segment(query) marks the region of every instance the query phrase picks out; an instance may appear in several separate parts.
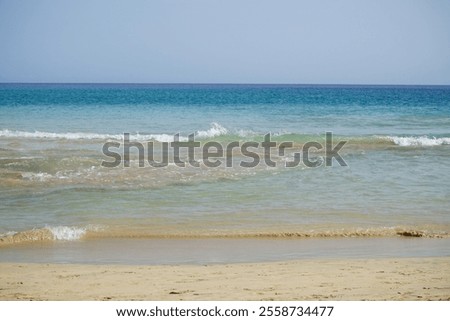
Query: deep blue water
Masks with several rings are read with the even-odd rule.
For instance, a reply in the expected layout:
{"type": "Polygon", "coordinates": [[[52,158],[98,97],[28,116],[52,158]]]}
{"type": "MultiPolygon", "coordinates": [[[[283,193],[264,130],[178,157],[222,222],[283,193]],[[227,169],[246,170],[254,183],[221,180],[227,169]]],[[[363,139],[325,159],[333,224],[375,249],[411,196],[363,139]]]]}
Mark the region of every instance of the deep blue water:
{"type": "Polygon", "coordinates": [[[450,132],[450,87],[326,86],[233,85],[62,85],[0,84],[0,129],[54,132],[94,132],[114,134],[126,131],[157,134],[187,133],[208,129],[212,121],[232,130],[251,130],[258,133],[269,132],[315,134],[328,130],[341,135],[395,134],[424,135],[439,135],[444,136],[450,132]]]}

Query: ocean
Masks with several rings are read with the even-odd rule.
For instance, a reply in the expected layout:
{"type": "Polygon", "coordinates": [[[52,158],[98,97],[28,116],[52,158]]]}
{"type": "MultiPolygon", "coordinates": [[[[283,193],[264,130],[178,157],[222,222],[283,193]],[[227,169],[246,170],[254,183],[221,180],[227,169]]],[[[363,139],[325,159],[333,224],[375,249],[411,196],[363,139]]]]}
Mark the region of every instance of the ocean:
{"type": "MultiPolygon", "coordinates": [[[[385,240],[412,237],[440,239],[448,245],[450,230],[450,86],[383,86],[140,84],[0,84],[0,256],[12,247],[28,245],[69,246],[114,240],[145,242],[154,239],[188,239],[192,241],[210,239],[265,239],[303,239],[309,238],[338,240],[351,237],[356,239],[379,238],[385,240]],[[171,149],[166,164],[153,167],[148,156],[151,145],[154,160],[162,160],[165,145],[170,148],[175,139],[185,143],[190,135],[202,146],[219,143],[225,152],[212,158],[220,165],[208,167],[201,146],[193,154],[198,167],[186,162],[188,150],[181,150],[184,167],[176,163],[171,149]],[[325,149],[327,133],[331,133],[334,147],[340,142],[346,142],[338,151],[343,163],[335,159],[327,166],[325,149]],[[311,141],[310,155],[313,167],[302,161],[291,167],[286,165],[311,141]],[[226,146],[233,142],[240,145],[251,142],[260,144],[247,149],[247,155],[237,148],[227,153],[226,146]],[[261,146],[268,134],[276,147],[270,148],[272,165],[266,163],[267,150],[261,146]],[[121,161],[113,167],[103,166],[115,158],[103,152],[107,143],[121,161]],[[124,133],[129,133],[131,143],[129,161],[125,160],[124,133]],[[280,154],[279,145],[288,141],[290,147],[280,154]],[[256,158],[260,161],[250,166],[242,166],[247,164],[256,158]],[[138,143],[145,149],[141,156],[139,150],[138,143]]],[[[450,255],[443,249],[434,255],[450,255]]]]}

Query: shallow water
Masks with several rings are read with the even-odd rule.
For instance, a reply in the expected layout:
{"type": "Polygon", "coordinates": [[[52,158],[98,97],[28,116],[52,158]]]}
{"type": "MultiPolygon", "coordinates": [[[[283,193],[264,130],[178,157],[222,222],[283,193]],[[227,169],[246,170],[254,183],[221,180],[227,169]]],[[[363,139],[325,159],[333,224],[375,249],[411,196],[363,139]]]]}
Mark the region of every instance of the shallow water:
{"type": "Polygon", "coordinates": [[[310,259],[328,259],[379,258],[423,257],[450,256],[450,239],[395,238],[345,238],[323,239],[269,239],[265,238],[255,239],[144,239],[99,239],[87,241],[60,242],[22,245],[1,249],[0,262],[47,263],[99,264],[157,265],[164,264],[176,265],[181,264],[217,264],[280,261],[310,259]]]}
{"type": "MultiPolygon", "coordinates": [[[[248,237],[271,236],[322,237],[365,236],[392,237],[406,232],[416,233],[428,237],[449,237],[450,228],[450,87],[326,86],[172,85],[36,85],[0,84],[0,208],[2,244],[51,240],[84,240],[91,243],[100,238],[119,237],[123,240],[138,237],[143,241],[150,237],[248,237]],[[100,164],[112,158],[101,154],[105,142],[123,142],[123,132],[130,133],[130,141],[154,144],[155,158],[161,157],[162,142],[171,142],[177,132],[183,142],[191,132],[202,145],[213,140],[225,146],[232,141],[243,143],[249,141],[262,142],[268,132],[277,144],[288,141],[294,144],[284,155],[272,154],[276,167],[270,167],[262,163],[255,167],[241,167],[239,162],[250,159],[235,151],[229,168],[224,157],[217,157],[223,164],[214,168],[206,166],[198,150],[194,156],[200,161],[200,168],[175,166],[172,153],[167,167],[155,168],[146,163],[144,168],[138,167],[137,148],[133,149],[129,167],[106,168],[100,164]],[[347,141],[340,153],[348,166],[340,166],[335,160],[332,166],[308,167],[301,163],[292,169],[284,166],[310,140],[325,145],[325,132],[333,132],[334,142],[347,141]]],[[[313,159],[323,157],[323,151],[312,152],[313,159]]],[[[260,147],[252,150],[263,158],[264,150],[260,147]]],[[[114,150],[123,156],[123,149],[114,150]]]]}

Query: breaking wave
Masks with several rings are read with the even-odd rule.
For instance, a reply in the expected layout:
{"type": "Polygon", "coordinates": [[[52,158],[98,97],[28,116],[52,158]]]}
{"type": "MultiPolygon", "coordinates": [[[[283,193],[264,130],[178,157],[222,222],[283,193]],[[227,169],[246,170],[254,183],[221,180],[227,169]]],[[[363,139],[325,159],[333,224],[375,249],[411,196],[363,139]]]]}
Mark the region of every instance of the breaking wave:
{"type": "Polygon", "coordinates": [[[422,136],[417,137],[411,136],[407,137],[393,136],[387,136],[383,138],[393,142],[395,145],[404,146],[433,146],[446,145],[450,145],[450,137],[441,137],[441,138],[422,136]]]}
{"type": "MultiPolygon", "coordinates": [[[[368,145],[381,145],[379,144],[395,145],[403,147],[424,147],[446,145],[450,145],[450,137],[418,136],[400,136],[378,135],[348,136],[334,135],[334,139],[344,140],[350,143],[368,145]]],[[[110,134],[92,133],[74,132],[60,133],[37,131],[32,132],[15,130],[4,129],[0,131],[0,137],[6,138],[52,139],[79,141],[86,140],[113,140],[120,141],[124,139],[124,134],[110,134]]],[[[253,132],[255,131],[244,129],[237,129],[231,130],[216,122],[212,122],[209,129],[193,131],[196,139],[220,138],[226,140],[228,139],[233,140],[237,138],[248,138],[262,141],[263,137],[270,131],[253,132]]],[[[321,134],[306,134],[281,131],[282,132],[271,132],[272,140],[277,141],[292,141],[298,143],[305,143],[309,141],[322,141],[325,137],[325,131],[321,134]]],[[[165,133],[153,134],[148,134],[134,133],[129,136],[130,140],[135,141],[144,141],[173,142],[175,133],[169,134],[165,133]]],[[[188,141],[188,135],[179,135],[179,141],[188,141]]]]}
{"type": "Polygon", "coordinates": [[[188,239],[197,238],[344,238],[387,237],[412,237],[435,238],[449,238],[450,236],[447,232],[441,231],[434,231],[419,229],[413,227],[365,228],[341,229],[322,231],[274,231],[248,232],[210,231],[186,233],[156,233],[153,231],[146,232],[141,230],[126,229],[120,230],[109,230],[102,227],[95,226],[81,227],[55,226],[18,232],[10,232],[0,235],[0,246],[5,246],[24,243],[29,243],[51,241],[74,241],[82,239],[117,238],[123,239],[150,238],[190,238],[188,239]]]}
{"type": "MultiPolygon", "coordinates": [[[[6,130],[0,130],[0,137],[11,138],[20,138],[43,139],[54,139],[77,140],[123,140],[123,134],[110,134],[88,133],[77,132],[71,133],[61,133],[45,132],[39,131],[31,132],[12,130],[4,129],[6,130]]],[[[173,135],[165,134],[141,134],[138,133],[130,135],[130,140],[142,141],[149,140],[153,140],[161,142],[170,142],[174,140],[173,135]]],[[[187,137],[180,137],[180,141],[187,141],[187,137]]]]}
{"type": "Polygon", "coordinates": [[[82,239],[89,232],[93,232],[101,230],[101,228],[97,226],[80,227],[58,226],[48,226],[48,227],[32,229],[20,232],[8,232],[0,236],[0,245],[8,245],[24,243],[28,243],[48,241],[73,241],[82,239]]]}
{"type": "MultiPolygon", "coordinates": [[[[0,131],[0,137],[9,138],[19,138],[42,139],[53,139],[76,140],[123,140],[123,134],[106,134],[96,133],[74,132],[61,133],[37,131],[32,132],[15,130],[4,129],[0,131]]],[[[212,122],[208,130],[201,130],[195,131],[196,137],[201,138],[211,138],[228,134],[229,130],[216,122],[212,122]]],[[[152,140],[160,142],[174,142],[174,134],[144,134],[136,133],[134,134],[130,134],[130,140],[139,141],[145,141],[152,140]]],[[[179,141],[187,141],[189,137],[185,136],[180,136],[179,141]]]]}
{"type": "Polygon", "coordinates": [[[200,138],[210,138],[228,134],[228,129],[215,122],[214,121],[212,124],[211,122],[211,128],[205,131],[197,131],[196,136],[200,138]]]}

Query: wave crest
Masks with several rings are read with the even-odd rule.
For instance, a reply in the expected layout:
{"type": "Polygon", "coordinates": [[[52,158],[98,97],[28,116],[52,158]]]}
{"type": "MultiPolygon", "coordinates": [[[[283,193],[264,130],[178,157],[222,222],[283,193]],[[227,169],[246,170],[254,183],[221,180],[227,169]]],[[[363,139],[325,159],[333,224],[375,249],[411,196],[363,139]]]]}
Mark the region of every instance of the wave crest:
{"type": "Polygon", "coordinates": [[[0,236],[0,245],[8,245],[24,243],[40,242],[49,241],[73,241],[82,239],[88,231],[97,231],[101,229],[95,226],[81,227],[57,226],[48,226],[48,227],[23,231],[21,232],[9,232],[0,236]]]}
{"type": "Polygon", "coordinates": [[[82,228],[63,226],[57,226],[53,227],[49,227],[45,228],[47,229],[51,232],[53,236],[53,240],[62,240],[69,241],[78,240],[80,239],[86,234],[87,230],[86,228],[82,228]]]}
{"type": "Polygon", "coordinates": [[[416,137],[412,136],[403,137],[397,136],[387,136],[383,138],[393,142],[395,144],[401,146],[433,146],[446,145],[450,145],[450,137],[444,137],[440,138],[423,136],[416,137]]]}
{"type": "MultiPolygon", "coordinates": [[[[418,136],[390,136],[386,135],[370,136],[340,136],[336,135],[336,139],[343,139],[355,144],[393,144],[404,147],[422,147],[446,145],[450,145],[450,137],[418,136]]],[[[9,138],[49,139],[74,140],[111,140],[120,141],[124,139],[123,134],[107,134],[83,132],[72,132],[60,133],[36,131],[32,132],[4,129],[0,131],[0,137],[9,138]]],[[[262,138],[265,132],[255,132],[251,130],[239,129],[230,130],[216,122],[212,122],[209,129],[193,131],[197,139],[205,139],[217,137],[231,136],[229,138],[242,137],[262,138]]],[[[271,134],[275,140],[280,139],[302,143],[310,141],[315,141],[323,137],[319,135],[305,134],[280,131],[271,134]]],[[[169,142],[174,142],[174,134],[167,134],[163,133],[153,134],[145,134],[135,133],[130,135],[129,139],[133,141],[146,141],[169,142]]],[[[180,135],[178,140],[184,142],[188,141],[188,137],[180,135]]]]}
{"type": "MultiPolygon", "coordinates": [[[[4,130],[0,130],[0,137],[9,138],[19,138],[42,139],[53,139],[76,140],[121,140],[124,138],[123,134],[106,134],[83,132],[71,132],[61,133],[37,131],[31,132],[16,130],[2,129],[4,130]]],[[[208,130],[199,130],[195,132],[197,138],[210,138],[228,134],[229,130],[218,123],[212,122],[208,130]]],[[[130,134],[130,140],[137,141],[147,141],[152,140],[160,142],[174,142],[174,135],[170,134],[144,134],[136,133],[134,134],[130,134]]],[[[188,141],[188,137],[184,136],[180,136],[179,141],[188,141]]]]}
{"type": "Polygon", "coordinates": [[[228,134],[228,130],[226,128],[215,122],[214,121],[211,125],[210,129],[209,129],[205,131],[197,131],[196,136],[200,138],[210,138],[228,134]]]}

